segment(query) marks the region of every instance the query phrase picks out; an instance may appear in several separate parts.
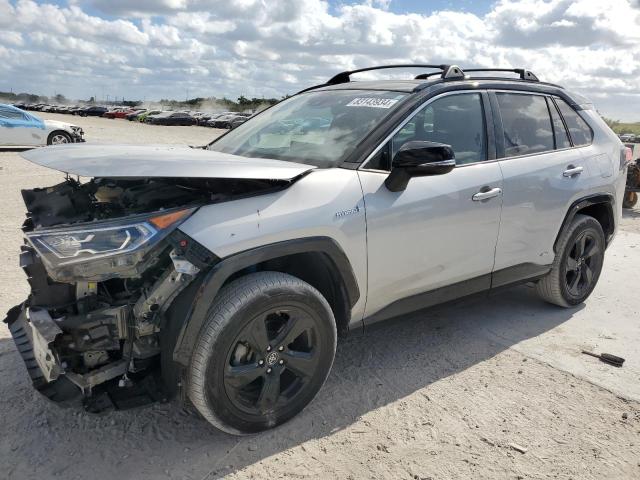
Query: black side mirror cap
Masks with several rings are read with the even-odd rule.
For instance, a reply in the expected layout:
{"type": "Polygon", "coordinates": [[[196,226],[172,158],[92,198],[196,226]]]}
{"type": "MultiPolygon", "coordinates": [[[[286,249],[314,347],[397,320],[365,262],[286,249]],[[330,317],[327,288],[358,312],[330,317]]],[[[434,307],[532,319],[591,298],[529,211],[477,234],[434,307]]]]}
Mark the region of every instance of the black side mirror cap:
{"type": "Polygon", "coordinates": [[[423,176],[440,175],[448,173],[456,167],[455,156],[453,150],[449,145],[434,142],[424,141],[411,141],[404,144],[394,156],[392,162],[392,171],[385,181],[386,187],[391,191],[396,192],[404,190],[412,177],[423,176]]]}

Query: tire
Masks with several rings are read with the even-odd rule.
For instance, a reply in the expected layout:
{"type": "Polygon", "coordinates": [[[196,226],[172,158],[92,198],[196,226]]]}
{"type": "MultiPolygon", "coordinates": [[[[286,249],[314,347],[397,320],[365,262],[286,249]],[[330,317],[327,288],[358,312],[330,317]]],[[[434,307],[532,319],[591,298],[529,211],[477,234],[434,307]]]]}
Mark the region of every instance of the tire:
{"type": "Polygon", "coordinates": [[[293,276],[278,272],[259,272],[242,277],[230,283],[221,290],[209,309],[207,318],[195,347],[187,375],[187,393],[196,409],[215,427],[225,432],[236,435],[255,433],[277,426],[291,419],[308,405],[323,385],[330,371],[335,354],[337,334],[333,313],[325,298],[311,285],[293,276]]]}
{"type": "Polygon", "coordinates": [[[603,230],[599,222],[592,217],[584,215],[577,214],[569,226],[563,233],[558,243],[557,252],[550,272],[536,284],[536,288],[538,295],[547,302],[566,308],[582,303],[590,295],[598,281],[602,269],[606,244],[603,230]]]}
{"type": "Polygon", "coordinates": [[[72,143],[71,136],[67,133],[63,131],[55,131],[48,135],[47,141],[47,145],[56,145],[61,144],[72,143]]]}
{"type": "Polygon", "coordinates": [[[638,198],[638,196],[636,192],[626,192],[623,198],[623,208],[625,208],[630,209],[634,207],[637,202],[638,198]]]}

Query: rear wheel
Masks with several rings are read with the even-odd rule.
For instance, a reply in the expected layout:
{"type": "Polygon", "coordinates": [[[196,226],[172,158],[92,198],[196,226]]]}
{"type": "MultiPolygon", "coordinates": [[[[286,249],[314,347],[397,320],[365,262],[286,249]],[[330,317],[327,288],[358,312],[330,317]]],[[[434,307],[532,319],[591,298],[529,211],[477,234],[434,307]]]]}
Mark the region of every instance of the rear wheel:
{"type": "Polygon", "coordinates": [[[571,307],[584,301],[592,292],[599,278],[603,264],[605,247],[605,237],[600,223],[592,217],[578,214],[563,234],[558,243],[556,257],[549,274],[538,282],[536,287],[539,295],[548,302],[564,307],[571,307]]]}
{"type": "Polygon", "coordinates": [[[212,305],[193,354],[189,372],[188,394],[195,407],[212,424],[223,431],[234,434],[253,433],[277,426],[295,416],[314,398],[326,379],[332,365],[336,346],[336,327],[332,311],[324,297],[311,285],[293,276],[277,272],[260,272],[237,279],[224,288],[212,305]]]}

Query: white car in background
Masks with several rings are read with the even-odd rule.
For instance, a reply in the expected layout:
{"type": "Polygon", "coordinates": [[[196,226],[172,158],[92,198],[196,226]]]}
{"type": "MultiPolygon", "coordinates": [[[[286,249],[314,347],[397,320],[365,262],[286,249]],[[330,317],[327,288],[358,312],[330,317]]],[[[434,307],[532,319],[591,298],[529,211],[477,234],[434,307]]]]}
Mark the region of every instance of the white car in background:
{"type": "Polygon", "coordinates": [[[0,104],[0,147],[27,147],[71,143],[84,142],[83,137],[84,133],[81,127],[64,122],[52,120],[43,120],[30,113],[21,110],[11,105],[0,104]]]}

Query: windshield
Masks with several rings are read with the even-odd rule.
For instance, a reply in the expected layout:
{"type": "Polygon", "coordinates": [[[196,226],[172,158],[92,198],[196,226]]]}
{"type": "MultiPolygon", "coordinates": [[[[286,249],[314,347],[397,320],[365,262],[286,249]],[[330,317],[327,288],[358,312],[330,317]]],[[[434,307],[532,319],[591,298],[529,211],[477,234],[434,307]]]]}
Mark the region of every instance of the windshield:
{"type": "Polygon", "coordinates": [[[378,123],[399,105],[407,95],[399,92],[354,90],[334,90],[304,93],[293,97],[278,104],[238,127],[210,145],[208,149],[248,157],[268,158],[309,164],[322,168],[337,166],[346,158],[378,123]]]}

